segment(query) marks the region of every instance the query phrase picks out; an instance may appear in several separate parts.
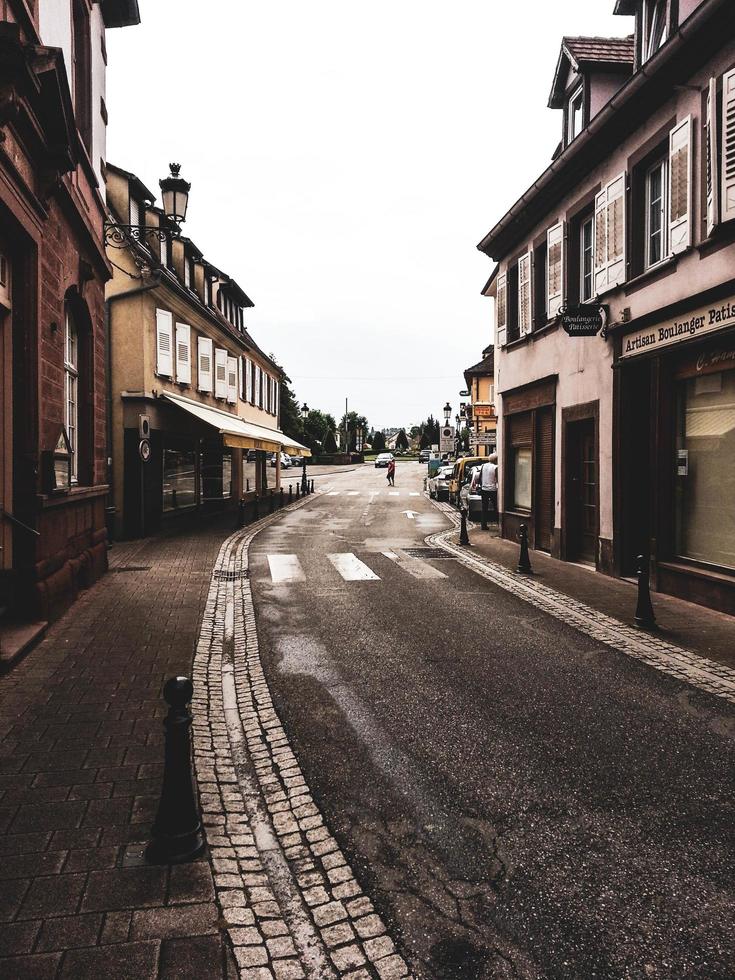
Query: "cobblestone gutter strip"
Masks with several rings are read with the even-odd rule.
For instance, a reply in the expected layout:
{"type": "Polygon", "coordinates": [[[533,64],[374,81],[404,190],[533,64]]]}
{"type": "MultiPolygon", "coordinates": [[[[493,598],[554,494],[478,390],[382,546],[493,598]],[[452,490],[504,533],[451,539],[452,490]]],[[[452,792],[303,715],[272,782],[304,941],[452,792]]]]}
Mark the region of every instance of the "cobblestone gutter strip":
{"type": "MultiPolygon", "coordinates": [[[[472,554],[457,544],[455,529],[426,537],[428,545],[441,547],[452,553],[461,563],[500,587],[591,637],[656,669],[703,691],[735,704],[735,670],[701,656],[626,624],[566,595],[562,594],[533,578],[512,572],[503,566],[472,554]]],[[[443,503],[434,504],[457,525],[460,519],[452,507],[443,503]]]]}
{"type": "Polygon", "coordinates": [[[212,856],[217,895],[242,977],[323,980],[340,976],[354,980],[408,978],[407,967],[320,815],[276,713],[260,661],[254,609],[248,573],[248,546],[257,533],[279,517],[277,513],[233,535],[223,544],[214,569],[194,664],[194,753],[206,833],[212,856]]]}

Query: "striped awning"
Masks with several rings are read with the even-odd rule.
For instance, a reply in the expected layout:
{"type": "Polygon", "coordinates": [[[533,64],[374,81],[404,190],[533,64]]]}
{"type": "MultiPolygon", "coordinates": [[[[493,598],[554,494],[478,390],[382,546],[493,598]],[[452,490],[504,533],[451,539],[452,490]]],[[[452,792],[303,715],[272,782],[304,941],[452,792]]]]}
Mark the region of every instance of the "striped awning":
{"type": "Polygon", "coordinates": [[[224,444],[231,448],[262,450],[272,452],[287,451],[294,455],[310,457],[312,455],[310,450],[284,434],[282,431],[253,423],[229,412],[202,404],[186,397],[168,392],[162,392],[162,397],[204,423],[216,429],[223,437],[224,444]]]}

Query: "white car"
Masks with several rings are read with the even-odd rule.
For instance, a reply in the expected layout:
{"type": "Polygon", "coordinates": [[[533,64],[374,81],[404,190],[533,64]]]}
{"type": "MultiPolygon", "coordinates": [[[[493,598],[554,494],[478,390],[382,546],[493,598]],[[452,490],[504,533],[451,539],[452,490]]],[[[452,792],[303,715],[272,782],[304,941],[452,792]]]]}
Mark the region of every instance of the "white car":
{"type": "MultiPolygon", "coordinates": [[[[292,465],[290,457],[283,452],[280,453],[281,468],[283,469],[288,468],[292,465]]],[[[277,454],[273,453],[270,457],[270,466],[274,468],[276,467],[276,460],[277,454]]]]}
{"type": "Polygon", "coordinates": [[[449,500],[449,483],[454,467],[452,465],[440,467],[436,474],[428,480],[428,485],[429,495],[432,499],[445,500],[449,500]]]}
{"type": "Polygon", "coordinates": [[[389,452],[385,453],[382,453],[377,456],[375,460],[375,468],[383,467],[387,468],[389,464],[394,458],[393,454],[389,452]]]}

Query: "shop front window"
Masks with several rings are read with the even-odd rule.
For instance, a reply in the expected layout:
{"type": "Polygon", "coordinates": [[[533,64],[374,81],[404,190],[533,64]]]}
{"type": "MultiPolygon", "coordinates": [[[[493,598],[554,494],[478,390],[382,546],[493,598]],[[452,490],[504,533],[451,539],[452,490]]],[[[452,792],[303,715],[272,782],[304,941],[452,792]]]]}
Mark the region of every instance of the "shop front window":
{"type": "Polygon", "coordinates": [[[177,511],[185,508],[195,506],[197,502],[196,487],[196,456],[194,450],[182,450],[165,447],[163,457],[163,512],[170,512],[177,511]]]}
{"type": "Polygon", "coordinates": [[[735,371],[710,374],[681,381],[677,387],[677,431],[675,469],[676,488],[675,493],[676,549],[679,557],[727,568],[735,568],[735,511],[725,493],[726,489],[735,485],[735,371]]]}
{"type": "Polygon", "coordinates": [[[532,495],[531,491],[532,483],[532,452],[530,447],[517,447],[512,451],[513,459],[513,505],[514,509],[531,511],[532,495]]]}
{"type": "Polygon", "coordinates": [[[232,496],[232,457],[231,450],[213,446],[204,448],[200,457],[200,486],[201,498],[203,502],[227,499],[232,496]]]}

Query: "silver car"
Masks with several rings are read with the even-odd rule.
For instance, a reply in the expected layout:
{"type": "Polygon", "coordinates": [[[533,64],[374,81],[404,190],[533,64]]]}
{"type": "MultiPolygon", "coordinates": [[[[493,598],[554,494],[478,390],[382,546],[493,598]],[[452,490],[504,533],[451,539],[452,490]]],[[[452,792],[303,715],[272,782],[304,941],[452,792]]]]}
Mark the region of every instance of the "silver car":
{"type": "Polygon", "coordinates": [[[479,489],[471,490],[472,480],[477,472],[478,477],[481,467],[477,466],[470,469],[465,482],[460,490],[460,509],[465,509],[469,520],[475,522],[481,522],[482,514],[482,499],[479,489]]]}
{"type": "Polygon", "coordinates": [[[449,482],[453,470],[453,466],[442,466],[428,481],[428,489],[430,498],[438,500],[449,500],[449,482]]]}

